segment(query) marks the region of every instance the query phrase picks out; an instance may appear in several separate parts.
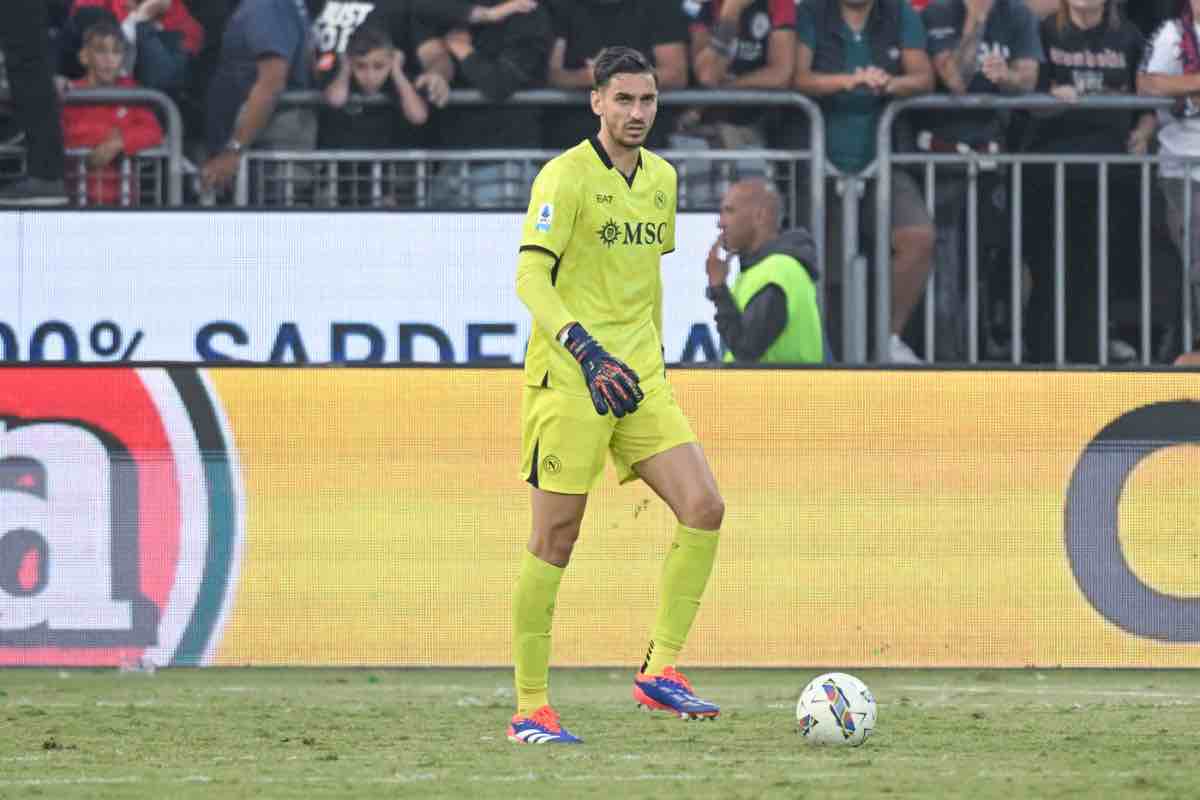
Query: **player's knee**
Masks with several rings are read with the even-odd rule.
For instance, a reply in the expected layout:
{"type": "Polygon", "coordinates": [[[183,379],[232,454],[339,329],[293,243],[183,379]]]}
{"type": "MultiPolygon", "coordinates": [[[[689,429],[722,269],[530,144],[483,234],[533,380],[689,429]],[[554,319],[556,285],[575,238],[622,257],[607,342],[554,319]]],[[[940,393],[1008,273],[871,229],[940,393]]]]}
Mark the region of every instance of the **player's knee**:
{"type": "Polygon", "coordinates": [[[529,546],[530,552],[543,561],[560,566],[565,566],[569,561],[580,532],[579,521],[571,519],[550,522],[534,529],[529,546]]]}
{"type": "Polygon", "coordinates": [[[719,494],[714,492],[705,494],[696,498],[690,503],[681,518],[681,522],[685,525],[703,530],[719,530],[723,521],[725,506],[723,499],[719,494]]]}

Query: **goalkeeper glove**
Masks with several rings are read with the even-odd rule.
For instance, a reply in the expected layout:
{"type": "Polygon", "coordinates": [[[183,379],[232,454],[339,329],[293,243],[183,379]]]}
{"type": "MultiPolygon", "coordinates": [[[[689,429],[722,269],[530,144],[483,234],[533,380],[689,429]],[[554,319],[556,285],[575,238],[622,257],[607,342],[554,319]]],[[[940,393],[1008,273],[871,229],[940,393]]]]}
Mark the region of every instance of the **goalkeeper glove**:
{"type": "Polygon", "coordinates": [[[640,379],[636,372],[620,360],[612,356],[578,323],[572,323],[564,335],[563,344],[579,363],[597,413],[603,415],[610,410],[617,419],[635,411],[644,395],[638,384],[640,379]]]}

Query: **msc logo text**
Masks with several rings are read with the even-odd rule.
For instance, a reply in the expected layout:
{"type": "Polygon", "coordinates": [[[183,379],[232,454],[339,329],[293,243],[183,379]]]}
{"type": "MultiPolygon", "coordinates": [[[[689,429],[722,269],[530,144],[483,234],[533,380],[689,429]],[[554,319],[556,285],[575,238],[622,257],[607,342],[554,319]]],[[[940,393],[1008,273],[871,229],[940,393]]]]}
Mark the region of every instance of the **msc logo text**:
{"type": "Polygon", "coordinates": [[[667,229],[667,223],[647,221],[639,222],[618,222],[610,218],[596,231],[600,240],[608,249],[617,244],[628,245],[642,245],[649,246],[663,243],[667,229]]]}

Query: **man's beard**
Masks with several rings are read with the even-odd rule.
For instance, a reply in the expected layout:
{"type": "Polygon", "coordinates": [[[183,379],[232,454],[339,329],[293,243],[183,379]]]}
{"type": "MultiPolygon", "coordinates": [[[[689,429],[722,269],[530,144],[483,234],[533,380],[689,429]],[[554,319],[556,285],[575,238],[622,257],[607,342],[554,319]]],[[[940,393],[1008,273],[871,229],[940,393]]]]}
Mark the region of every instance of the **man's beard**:
{"type": "Polygon", "coordinates": [[[641,146],[645,141],[649,132],[649,125],[642,129],[639,136],[623,130],[617,130],[614,134],[613,138],[621,146],[632,149],[641,146]]]}

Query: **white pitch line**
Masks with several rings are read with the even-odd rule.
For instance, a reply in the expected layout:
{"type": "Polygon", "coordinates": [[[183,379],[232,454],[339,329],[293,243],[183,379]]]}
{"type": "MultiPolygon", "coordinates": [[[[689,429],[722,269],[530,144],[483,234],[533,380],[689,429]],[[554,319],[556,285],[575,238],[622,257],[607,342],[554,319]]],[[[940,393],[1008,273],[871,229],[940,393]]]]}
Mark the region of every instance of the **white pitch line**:
{"type": "MultiPolygon", "coordinates": [[[[473,776],[468,779],[472,783],[509,783],[542,781],[628,783],[651,781],[695,782],[708,780],[712,777],[673,773],[647,773],[628,775],[573,774],[542,774],[531,772],[508,775],[473,776]]],[[[104,777],[0,779],[0,787],[94,786],[139,784],[160,785],[211,784],[216,779],[203,775],[190,775],[177,778],[104,777]]],[[[431,771],[371,778],[308,776],[301,778],[283,778],[263,777],[252,779],[252,783],[260,785],[309,785],[327,783],[358,785],[385,785],[417,783],[446,780],[431,771]]],[[[770,776],[774,780],[785,777],[791,780],[806,781],[847,777],[845,770],[819,771],[806,770],[793,776],[770,776]]],[[[744,783],[755,783],[764,777],[746,773],[737,773],[733,777],[744,783]]]]}
{"type": "MultiPolygon", "coordinates": [[[[86,776],[74,778],[50,778],[0,779],[0,787],[35,786],[115,785],[148,783],[149,784],[203,784],[212,783],[215,779],[204,775],[190,775],[177,778],[159,779],[148,779],[134,776],[114,777],[86,776]]],[[[307,784],[331,782],[366,785],[371,784],[402,784],[437,780],[438,776],[432,773],[415,773],[411,774],[399,774],[377,778],[353,778],[314,776],[293,779],[285,778],[260,777],[252,781],[257,784],[307,784]]]]}
{"type": "Polygon", "coordinates": [[[57,786],[80,785],[103,785],[139,783],[142,779],[134,777],[117,777],[113,778],[95,777],[82,777],[78,778],[41,778],[19,779],[0,779],[0,786],[57,786]]]}
{"type": "Polygon", "coordinates": [[[1154,690],[1107,690],[1051,686],[1030,688],[1008,687],[969,687],[911,685],[892,687],[888,692],[893,693],[901,691],[974,694],[1010,694],[1036,696],[1042,696],[1054,694],[1065,695],[1087,695],[1105,697],[1129,697],[1200,700],[1200,694],[1192,693],[1165,692],[1154,690]]]}

